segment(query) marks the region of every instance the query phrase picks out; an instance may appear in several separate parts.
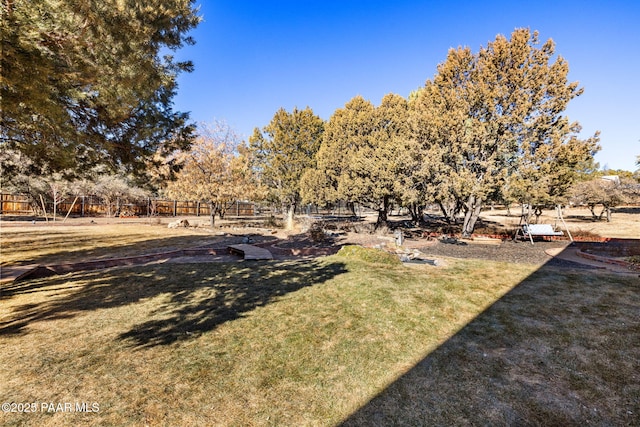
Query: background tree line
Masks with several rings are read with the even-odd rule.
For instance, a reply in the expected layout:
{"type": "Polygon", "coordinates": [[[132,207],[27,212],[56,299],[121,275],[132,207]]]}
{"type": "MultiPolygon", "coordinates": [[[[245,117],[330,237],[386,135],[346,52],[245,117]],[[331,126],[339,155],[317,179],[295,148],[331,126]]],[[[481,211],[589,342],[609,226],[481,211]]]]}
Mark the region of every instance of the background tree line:
{"type": "Polygon", "coordinates": [[[396,94],[386,94],[378,108],[358,95],[332,114],[320,133],[321,121],[307,106],[304,119],[297,110],[290,114],[280,109],[268,126],[255,131],[250,141],[253,166],[258,178],[270,191],[272,198],[291,208],[303,203],[327,205],[340,201],[367,206],[378,212],[378,225],[383,224],[392,203],[408,207],[415,220],[421,220],[426,205],[438,205],[446,219],[453,222],[462,214],[462,235],[472,234],[482,208],[486,203],[527,204],[533,213],[545,207],[567,203],[572,194],[579,199],[575,183],[595,176],[597,169],[593,156],[599,149],[599,134],[583,140],[579,138],[580,126],[563,115],[568,102],[583,93],[577,82],[568,82],[568,63],[556,53],[553,41],[539,42],[537,34],[523,28],[513,31],[510,39],[500,36],[476,53],[467,48],[450,49],[445,61],[438,66],[436,75],[406,99],[396,94]],[[287,126],[280,132],[274,131],[280,127],[286,116],[287,126]]]}
{"type": "Polygon", "coordinates": [[[623,180],[613,190],[582,182],[597,176],[593,155],[598,151],[599,134],[580,140],[580,125],[563,115],[569,101],[583,93],[577,82],[568,82],[568,63],[556,53],[552,39],[541,44],[537,33],[518,28],[508,38],[501,35],[475,53],[469,48],[451,49],[433,77],[406,98],[395,94],[386,95],[378,107],[356,95],[325,122],[310,109],[278,110],[269,124],[256,130],[246,143],[221,121],[198,127],[188,121],[188,114],[171,110],[178,73],[192,70],[190,62],[177,62],[167,53],[193,41],[187,34],[200,21],[192,0],[71,2],[7,0],[2,2],[2,54],[0,138],[1,187],[34,193],[33,188],[45,188],[54,202],[71,187],[90,182],[95,188],[119,186],[204,202],[210,206],[212,224],[236,200],[262,200],[282,207],[291,222],[295,210],[305,203],[326,206],[342,201],[352,208],[357,204],[378,212],[377,226],[385,223],[391,204],[406,206],[416,221],[422,220],[425,206],[438,205],[448,222],[463,216],[462,234],[471,235],[482,208],[488,203],[523,203],[535,210],[567,202],[570,195],[591,207],[602,203],[609,218],[610,207],[633,196],[635,187],[623,180]]]}
{"type": "Polygon", "coordinates": [[[24,173],[16,173],[11,180],[6,180],[1,188],[3,193],[14,194],[20,194],[26,196],[33,212],[41,212],[46,208],[51,207],[51,212],[54,222],[58,215],[65,214],[59,210],[58,206],[65,202],[73,201],[84,196],[95,196],[106,208],[105,215],[110,216],[116,216],[122,213],[122,207],[128,204],[134,204],[143,202],[153,195],[152,191],[136,184],[135,178],[123,172],[117,174],[110,171],[108,173],[102,167],[96,167],[88,174],[84,174],[82,178],[68,178],[62,173],[55,173],[44,175],[32,175],[24,173]]]}

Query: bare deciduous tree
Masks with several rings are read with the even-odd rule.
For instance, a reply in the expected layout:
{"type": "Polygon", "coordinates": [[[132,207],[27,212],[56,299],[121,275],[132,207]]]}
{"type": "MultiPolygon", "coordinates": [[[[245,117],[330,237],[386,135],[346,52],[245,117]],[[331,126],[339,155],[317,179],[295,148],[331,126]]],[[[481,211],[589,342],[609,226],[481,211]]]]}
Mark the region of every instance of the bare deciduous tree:
{"type": "Polygon", "coordinates": [[[227,124],[221,121],[216,121],[211,124],[201,126],[200,133],[189,151],[180,152],[176,154],[176,158],[183,166],[177,175],[175,181],[169,183],[165,191],[171,197],[183,200],[195,200],[207,203],[210,209],[210,224],[214,227],[216,214],[223,217],[228,206],[240,199],[252,197],[256,191],[248,161],[247,151],[239,137],[227,124]]]}

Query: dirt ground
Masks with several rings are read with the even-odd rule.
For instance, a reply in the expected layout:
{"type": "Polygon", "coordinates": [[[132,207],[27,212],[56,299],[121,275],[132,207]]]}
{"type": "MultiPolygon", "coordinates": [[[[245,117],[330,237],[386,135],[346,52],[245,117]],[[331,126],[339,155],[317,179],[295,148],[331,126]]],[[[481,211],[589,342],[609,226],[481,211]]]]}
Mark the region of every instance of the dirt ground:
{"type": "MultiPolygon", "coordinates": [[[[300,217],[295,230],[287,231],[279,227],[277,223],[259,218],[231,218],[220,221],[211,230],[208,217],[185,217],[192,228],[209,231],[216,239],[216,243],[208,246],[223,249],[229,244],[250,243],[267,247],[274,252],[274,258],[323,255],[337,251],[342,245],[353,244],[382,248],[392,251],[397,250],[396,242],[397,232],[401,231],[404,238],[402,248],[409,250],[417,249],[424,254],[434,257],[469,258],[502,261],[512,263],[549,264],[563,267],[595,269],[600,267],[596,264],[572,257],[549,256],[553,254],[567,253],[571,243],[568,238],[552,241],[536,241],[533,246],[528,240],[515,240],[511,239],[520,223],[519,212],[487,209],[482,215],[476,230],[479,235],[487,235],[501,238],[481,244],[456,239],[457,226],[446,224],[434,211],[427,218],[427,223],[417,226],[409,221],[408,217],[390,216],[389,227],[373,231],[374,215],[356,220],[345,218],[300,217]]],[[[557,218],[554,211],[543,212],[538,222],[551,224],[568,234],[567,229],[577,240],[596,241],[605,238],[640,239],[640,207],[625,207],[614,210],[612,222],[594,221],[588,209],[569,209],[564,212],[564,223],[557,218]]],[[[158,227],[165,227],[176,218],[70,218],[66,222],[46,223],[41,219],[3,216],[0,220],[0,228],[24,227],[117,224],[143,224],[158,227]]],[[[229,261],[237,258],[219,253],[217,257],[205,256],[182,257],[171,262],[196,262],[229,261]]]]}

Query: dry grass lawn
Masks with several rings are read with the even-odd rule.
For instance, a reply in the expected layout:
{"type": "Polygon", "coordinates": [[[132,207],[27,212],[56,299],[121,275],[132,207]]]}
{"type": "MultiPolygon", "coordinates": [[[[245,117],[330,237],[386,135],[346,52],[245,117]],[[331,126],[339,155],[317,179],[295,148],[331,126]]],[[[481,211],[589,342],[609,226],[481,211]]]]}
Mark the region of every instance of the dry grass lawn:
{"type": "MultiPolygon", "coordinates": [[[[0,426],[146,425],[395,425],[640,425],[640,283],[637,277],[525,264],[447,259],[444,267],[394,264],[375,258],[365,261],[356,254],[304,260],[193,264],[162,264],[76,273],[7,286],[0,293],[0,401],[38,405],[35,413],[0,412],[0,426]],[[97,404],[97,413],[50,412],[50,403],[97,404]]],[[[206,230],[168,230],[162,226],[41,228],[26,236],[3,228],[2,263],[15,264],[127,255],[204,244],[218,238],[206,230]]]]}
{"type": "Polygon", "coordinates": [[[344,426],[401,425],[482,425],[582,426],[586,425],[617,426],[640,425],[640,346],[640,283],[637,278],[563,271],[543,266],[483,312],[347,420],[344,426]]]}
{"type": "Polygon", "coordinates": [[[411,270],[401,265],[373,264],[349,258],[334,256],[318,260],[255,263],[162,265],[81,273],[23,283],[23,288],[3,293],[0,314],[0,344],[2,351],[0,395],[8,402],[98,402],[101,411],[89,414],[45,413],[0,415],[2,425],[334,425],[350,415],[530,273],[532,266],[516,268],[509,277],[499,274],[508,266],[490,263],[483,265],[460,261],[443,270],[423,266],[411,270]]]}
{"type": "Polygon", "coordinates": [[[1,238],[0,252],[3,266],[71,262],[116,257],[130,256],[209,244],[219,240],[209,228],[168,229],[166,224],[149,224],[142,220],[135,223],[109,223],[87,224],[88,219],[79,219],[75,221],[77,225],[49,224],[40,223],[15,226],[9,223],[3,223],[0,228],[1,238]]]}

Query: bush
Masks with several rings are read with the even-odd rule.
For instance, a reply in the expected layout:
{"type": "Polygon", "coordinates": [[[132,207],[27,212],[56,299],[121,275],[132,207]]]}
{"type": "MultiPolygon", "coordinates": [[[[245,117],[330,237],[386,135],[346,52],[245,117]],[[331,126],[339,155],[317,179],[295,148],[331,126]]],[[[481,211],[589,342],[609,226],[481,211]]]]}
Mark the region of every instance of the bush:
{"type": "Polygon", "coordinates": [[[264,221],[264,225],[265,227],[276,228],[283,228],[283,222],[272,215],[271,215],[265,220],[264,221]]]}

